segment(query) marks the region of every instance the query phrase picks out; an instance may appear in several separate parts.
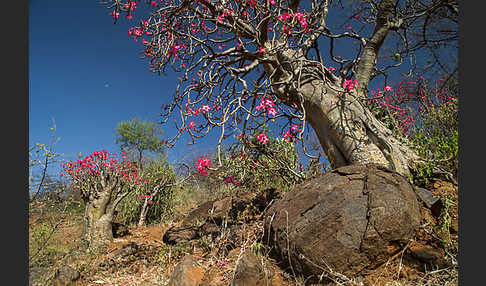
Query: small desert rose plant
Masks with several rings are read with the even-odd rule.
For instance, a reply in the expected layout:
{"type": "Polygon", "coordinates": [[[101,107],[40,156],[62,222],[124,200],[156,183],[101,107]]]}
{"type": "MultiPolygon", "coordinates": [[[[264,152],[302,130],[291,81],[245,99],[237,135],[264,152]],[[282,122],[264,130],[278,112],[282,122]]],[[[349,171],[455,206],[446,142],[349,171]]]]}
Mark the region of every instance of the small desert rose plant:
{"type": "Polygon", "coordinates": [[[441,79],[432,85],[422,77],[416,78],[404,78],[395,89],[388,85],[377,91],[372,91],[368,103],[369,107],[384,124],[399,138],[404,138],[410,141],[417,152],[424,160],[418,163],[416,169],[411,178],[416,185],[426,185],[432,176],[455,181],[457,177],[458,163],[458,100],[454,82],[447,84],[441,79]]]}
{"type": "Polygon", "coordinates": [[[261,131],[251,136],[240,135],[238,141],[223,154],[222,166],[213,169],[206,165],[212,161],[203,156],[198,160],[197,167],[201,175],[210,177],[210,182],[221,185],[238,186],[256,191],[266,187],[273,187],[277,186],[282,188],[282,190],[287,190],[296,184],[301,182],[306,178],[306,174],[299,161],[299,157],[295,149],[295,145],[289,134],[285,139],[283,138],[271,139],[265,132],[261,131]],[[210,175],[206,171],[210,169],[210,175]]]}
{"type": "Polygon", "coordinates": [[[100,151],[96,151],[82,159],[75,161],[70,161],[62,165],[64,171],[61,175],[66,175],[70,177],[72,181],[72,187],[80,191],[82,197],[86,204],[85,217],[85,222],[83,238],[89,249],[99,250],[113,239],[112,230],[112,223],[115,210],[121,200],[134,190],[136,186],[145,183],[143,175],[137,167],[130,162],[126,161],[123,153],[120,160],[115,153],[110,153],[105,150],[100,151]]]}

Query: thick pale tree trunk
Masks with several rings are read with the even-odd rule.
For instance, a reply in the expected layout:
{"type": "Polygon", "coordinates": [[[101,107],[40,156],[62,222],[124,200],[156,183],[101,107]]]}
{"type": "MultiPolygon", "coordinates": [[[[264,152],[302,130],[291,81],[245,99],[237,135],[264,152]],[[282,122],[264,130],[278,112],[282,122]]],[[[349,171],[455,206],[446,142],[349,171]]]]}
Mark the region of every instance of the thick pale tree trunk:
{"type": "Polygon", "coordinates": [[[373,163],[384,166],[399,173],[408,179],[414,164],[419,158],[415,152],[405,144],[393,137],[392,132],[379,121],[374,116],[360,101],[355,91],[347,92],[343,89],[341,80],[327,71],[307,62],[298,51],[288,50],[284,53],[276,54],[271,62],[263,65],[274,86],[274,90],[279,98],[289,106],[294,102],[303,105],[306,121],[312,126],[329,161],[334,168],[355,163],[373,163]]]}
{"type": "Polygon", "coordinates": [[[116,206],[125,195],[121,196],[117,196],[122,188],[118,186],[116,190],[109,189],[108,186],[103,193],[102,191],[96,198],[91,198],[86,201],[86,205],[84,218],[83,241],[86,247],[96,252],[102,251],[107,245],[113,241],[112,223],[116,206]]]}

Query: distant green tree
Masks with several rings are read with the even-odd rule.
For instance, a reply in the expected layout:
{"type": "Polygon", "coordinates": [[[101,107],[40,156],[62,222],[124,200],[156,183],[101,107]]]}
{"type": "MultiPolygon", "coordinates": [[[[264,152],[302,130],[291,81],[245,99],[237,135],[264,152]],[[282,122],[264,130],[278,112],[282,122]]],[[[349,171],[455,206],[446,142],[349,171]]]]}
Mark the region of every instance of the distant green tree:
{"type": "Polygon", "coordinates": [[[136,156],[136,160],[139,168],[143,169],[142,161],[144,153],[147,151],[163,155],[165,154],[165,149],[162,143],[162,129],[154,124],[156,123],[148,121],[141,121],[134,117],[131,121],[123,121],[119,123],[116,129],[116,137],[115,142],[116,144],[121,143],[121,151],[128,152],[135,152],[136,156]]]}

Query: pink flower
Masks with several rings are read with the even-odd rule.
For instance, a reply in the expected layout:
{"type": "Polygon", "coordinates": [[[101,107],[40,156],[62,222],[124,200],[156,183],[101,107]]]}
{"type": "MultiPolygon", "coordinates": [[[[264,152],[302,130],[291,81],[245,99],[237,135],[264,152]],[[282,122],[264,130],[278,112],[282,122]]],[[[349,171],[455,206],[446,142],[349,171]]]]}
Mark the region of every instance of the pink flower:
{"type": "Polygon", "coordinates": [[[230,176],[225,179],[225,184],[232,183],[234,181],[234,177],[232,176],[230,176]]]}
{"type": "Polygon", "coordinates": [[[279,15],[278,18],[280,21],[288,21],[286,20],[290,19],[291,16],[290,15],[288,12],[286,12],[282,15],[279,15]]]}
{"type": "Polygon", "coordinates": [[[210,160],[206,158],[203,156],[201,156],[199,160],[198,160],[196,164],[197,164],[197,168],[200,174],[206,176],[208,176],[207,172],[205,168],[210,166],[210,160]]]}
{"type": "Polygon", "coordinates": [[[345,80],[343,84],[343,87],[347,89],[349,91],[350,91],[356,87],[354,86],[359,86],[359,83],[355,80],[345,80]]]}
{"type": "Polygon", "coordinates": [[[158,1],[151,1],[152,8],[153,7],[154,7],[158,5],[157,2],[158,1]]]}
{"type": "Polygon", "coordinates": [[[332,72],[336,71],[335,70],[335,68],[331,66],[329,66],[328,69],[329,70],[332,72]]]}
{"type": "Polygon", "coordinates": [[[196,122],[192,121],[188,123],[188,129],[190,129],[194,127],[195,127],[195,123],[196,122]]]}
{"type": "Polygon", "coordinates": [[[209,111],[211,108],[209,105],[203,104],[202,103],[201,108],[200,106],[202,112],[209,112],[209,111]]]}
{"type": "Polygon", "coordinates": [[[283,138],[287,140],[290,140],[291,137],[290,130],[286,130],[285,134],[284,132],[283,134],[283,138]]]}
{"type": "Polygon", "coordinates": [[[291,128],[292,131],[295,132],[299,130],[299,126],[297,124],[293,124],[293,126],[291,128]]]}
{"type": "Polygon", "coordinates": [[[257,139],[260,143],[265,144],[268,142],[268,138],[264,133],[260,133],[260,134],[256,136],[257,139]]]}
{"type": "Polygon", "coordinates": [[[277,113],[276,109],[272,107],[268,109],[268,114],[269,114],[275,117],[277,113]]]}
{"type": "Polygon", "coordinates": [[[119,16],[119,12],[118,12],[115,10],[113,10],[111,14],[114,19],[117,19],[119,16]]]}
{"type": "Polygon", "coordinates": [[[387,85],[383,88],[387,91],[392,91],[393,89],[391,86],[387,85]]]}
{"type": "Polygon", "coordinates": [[[275,5],[277,3],[273,0],[271,0],[270,3],[271,5],[275,5]]]}
{"type": "Polygon", "coordinates": [[[265,51],[263,47],[261,46],[260,45],[258,52],[259,57],[260,55],[265,54],[265,51]]]}
{"type": "Polygon", "coordinates": [[[257,110],[260,110],[262,108],[273,108],[275,103],[273,103],[275,102],[269,99],[265,99],[263,100],[259,103],[260,104],[256,106],[257,110]]]}
{"type": "Polygon", "coordinates": [[[143,34],[142,30],[139,28],[137,28],[133,30],[133,34],[136,36],[142,36],[143,34]]]}

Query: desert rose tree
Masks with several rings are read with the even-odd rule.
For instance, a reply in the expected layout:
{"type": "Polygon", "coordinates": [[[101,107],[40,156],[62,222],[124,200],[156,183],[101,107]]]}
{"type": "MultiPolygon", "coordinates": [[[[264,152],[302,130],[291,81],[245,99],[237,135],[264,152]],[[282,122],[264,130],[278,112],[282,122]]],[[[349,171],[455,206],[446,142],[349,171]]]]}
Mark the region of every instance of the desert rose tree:
{"type": "Polygon", "coordinates": [[[72,180],[72,187],[79,190],[86,205],[84,218],[83,241],[89,249],[96,251],[102,250],[105,245],[113,240],[112,227],[112,222],[115,209],[122,199],[128,195],[130,191],[134,189],[135,185],[139,185],[145,183],[137,167],[128,161],[118,159],[116,154],[101,150],[93,153],[81,160],[74,161],[70,161],[62,165],[64,171],[60,176],[69,176],[72,180]]]}
{"type": "Polygon", "coordinates": [[[376,163],[396,171],[406,177],[410,177],[416,163],[421,159],[404,138],[399,139],[374,116],[367,106],[369,87],[373,79],[384,77],[381,88],[386,88],[389,72],[399,66],[411,74],[418,70],[417,58],[429,54],[431,61],[427,68],[438,66],[445,72],[452,72],[442,61],[445,57],[436,51],[440,48],[454,49],[456,41],[458,6],[454,0],[388,0],[364,1],[314,0],[310,1],[288,0],[174,0],[145,1],[150,11],[137,23],[133,16],[140,12],[139,1],[103,1],[115,23],[124,18],[135,23],[128,33],[131,38],[144,46],[143,56],[149,60],[149,71],[163,74],[170,68],[180,76],[171,104],[162,104],[162,122],[166,122],[176,113],[178,120],[174,120],[178,133],[166,143],[171,147],[183,133],[188,133],[192,141],[205,135],[214,128],[220,128],[218,148],[227,136],[242,134],[249,130],[261,130],[270,120],[280,124],[281,131],[288,136],[289,127],[298,123],[300,132],[294,136],[302,142],[307,123],[313,128],[331,165],[337,167],[354,163],[376,163]]]}

